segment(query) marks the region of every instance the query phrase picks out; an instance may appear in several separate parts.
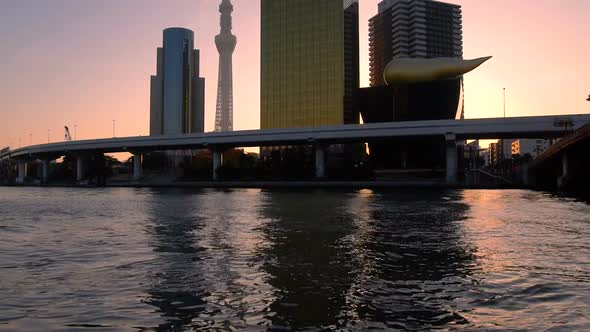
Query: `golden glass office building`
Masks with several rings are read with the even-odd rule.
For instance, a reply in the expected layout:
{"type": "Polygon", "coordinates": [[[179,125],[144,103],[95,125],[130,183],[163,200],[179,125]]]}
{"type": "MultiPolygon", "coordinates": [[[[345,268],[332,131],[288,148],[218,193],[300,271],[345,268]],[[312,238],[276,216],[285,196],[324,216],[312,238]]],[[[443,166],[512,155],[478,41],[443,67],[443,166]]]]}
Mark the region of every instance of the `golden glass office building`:
{"type": "Polygon", "coordinates": [[[359,116],[354,107],[354,94],[359,85],[358,42],[358,1],[352,0],[261,0],[261,129],[286,128],[337,125],[348,123],[358,123],[359,116]]]}

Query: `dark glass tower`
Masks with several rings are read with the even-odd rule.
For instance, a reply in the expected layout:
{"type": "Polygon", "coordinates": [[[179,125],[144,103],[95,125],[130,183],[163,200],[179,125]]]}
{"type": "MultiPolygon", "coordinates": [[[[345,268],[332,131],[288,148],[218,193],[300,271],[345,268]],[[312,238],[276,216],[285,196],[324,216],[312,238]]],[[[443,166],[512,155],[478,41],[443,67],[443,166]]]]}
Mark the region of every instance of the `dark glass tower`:
{"type": "Polygon", "coordinates": [[[150,124],[150,136],[204,132],[204,107],[205,79],[200,77],[199,65],[200,67],[199,50],[194,50],[194,31],[182,28],[169,28],[164,31],[163,47],[157,49],[157,74],[151,77],[150,124]]]}

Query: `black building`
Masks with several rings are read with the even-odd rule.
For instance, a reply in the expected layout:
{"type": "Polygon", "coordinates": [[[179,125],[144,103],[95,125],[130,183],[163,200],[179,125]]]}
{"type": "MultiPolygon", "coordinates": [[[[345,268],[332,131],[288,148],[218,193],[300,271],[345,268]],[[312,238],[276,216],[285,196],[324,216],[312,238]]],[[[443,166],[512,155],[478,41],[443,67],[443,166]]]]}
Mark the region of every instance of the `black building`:
{"type": "Polygon", "coordinates": [[[359,5],[357,0],[345,0],[344,21],[344,82],[345,86],[344,97],[344,124],[359,124],[359,114],[355,107],[356,103],[356,92],[360,85],[359,45],[359,5]]]}
{"type": "MultiPolygon", "coordinates": [[[[462,78],[407,84],[396,86],[382,86],[358,89],[358,106],[364,122],[369,123],[404,121],[414,121],[456,119],[462,117],[462,78]]],[[[445,164],[445,145],[444,137],[439,138],[397,139],[373,141],[369,142],[370,157],[375,169],[436,169],[443,168],[445,164]]]]}

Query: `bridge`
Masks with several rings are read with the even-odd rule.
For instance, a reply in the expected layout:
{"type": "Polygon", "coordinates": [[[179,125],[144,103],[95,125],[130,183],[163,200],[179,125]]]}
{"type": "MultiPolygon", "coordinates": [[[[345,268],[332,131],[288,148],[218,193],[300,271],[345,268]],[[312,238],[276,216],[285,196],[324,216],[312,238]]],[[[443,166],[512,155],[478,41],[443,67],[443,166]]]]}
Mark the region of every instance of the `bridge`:
{"type": "Polygon", "coordinates": [[[550,147],[542,154],[537,158],[533,162],[530,166],[529,175],[534,185],[543,188],[552,189],[556,188],[565,189],[573,191],[583,190],[587,190],[586,186],[590,181],[590,123],[574,131],[560,140],[550,147]]]}
{"type": "Polygon", "coordinates": [[[305,128],[256,130],[164,136],[146,136],[72,141],[31,146],[1,153],[0,159],[12,158],[18,160],[18,183],[24,181],[26,160],[38,159],[43,161],[43,181],[47,179],[48,162],[66,155],[77,156],[77,180],[83,179],[84,163],[83,155],[91,153],[105,153],[128,152],[134,154],[134,178],[141,178],[141,154],[153,151],[198,149],[210,149],[213,153],[214,180],[217,169],[222,165],[222,151],[237,147],[290,146],[301,145],[312,145],[316,147],[316,178],[325,177],[325,157],[329,144],[362,143],[378,139],[417,137],[445,137],[447,142],[446,147],[446,171],[448,183],[456,183],[458,168],[457,141],[469,139],[528,138],[556,138],[565,136],[567,130],[575,130],[590,123],[590,114],[575,114],[568,115],[459,120],[439,120],[383,123],[305,128]]]}

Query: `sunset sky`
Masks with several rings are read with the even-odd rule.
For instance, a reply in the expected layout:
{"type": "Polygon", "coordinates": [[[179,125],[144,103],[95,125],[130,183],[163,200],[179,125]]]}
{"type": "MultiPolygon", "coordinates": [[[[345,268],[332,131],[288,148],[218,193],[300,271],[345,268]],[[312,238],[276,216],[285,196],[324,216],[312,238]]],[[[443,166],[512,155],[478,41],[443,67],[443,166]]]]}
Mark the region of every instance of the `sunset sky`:
{"type": "MultiPolygon", "coordinates": [[[[195,47],[201,50],[201,75],[206,78],[206,131],[212,130],[214,123],[218,57],[213,38],[219,31],[218,0],[0,0],[0,147],[28,145],[32,133],[32,144],[46,143],[51,129],[51,141],[63,140],[63,126],[77,127],[77,139],[112,137],[112,120],[116,120],[116,136],[147,135],[149,130],[149,78],[156,70],[156,48],[162,45],[162,29],[174,26],[185,27],[195,31],[195,47]]],[[[502,87],[507,88],[507,111],[509,116],[579,113],[590,113],[590,103],[585,100],[590,92],[590,0],[493,0],[451,1],[463,6],[464,52],[466,58],[493,55],[493,59],[466,77],[466,118],[502,117],[502,87]]],[[[234,58],[234,126],[236,130],[259,128],[260,0],[234,0],[234,33],[239,38],[234,58]]],[[[361,86],[368,86],[368,19],[376,13],[378,0],[361,0],[361,86]]]]}

